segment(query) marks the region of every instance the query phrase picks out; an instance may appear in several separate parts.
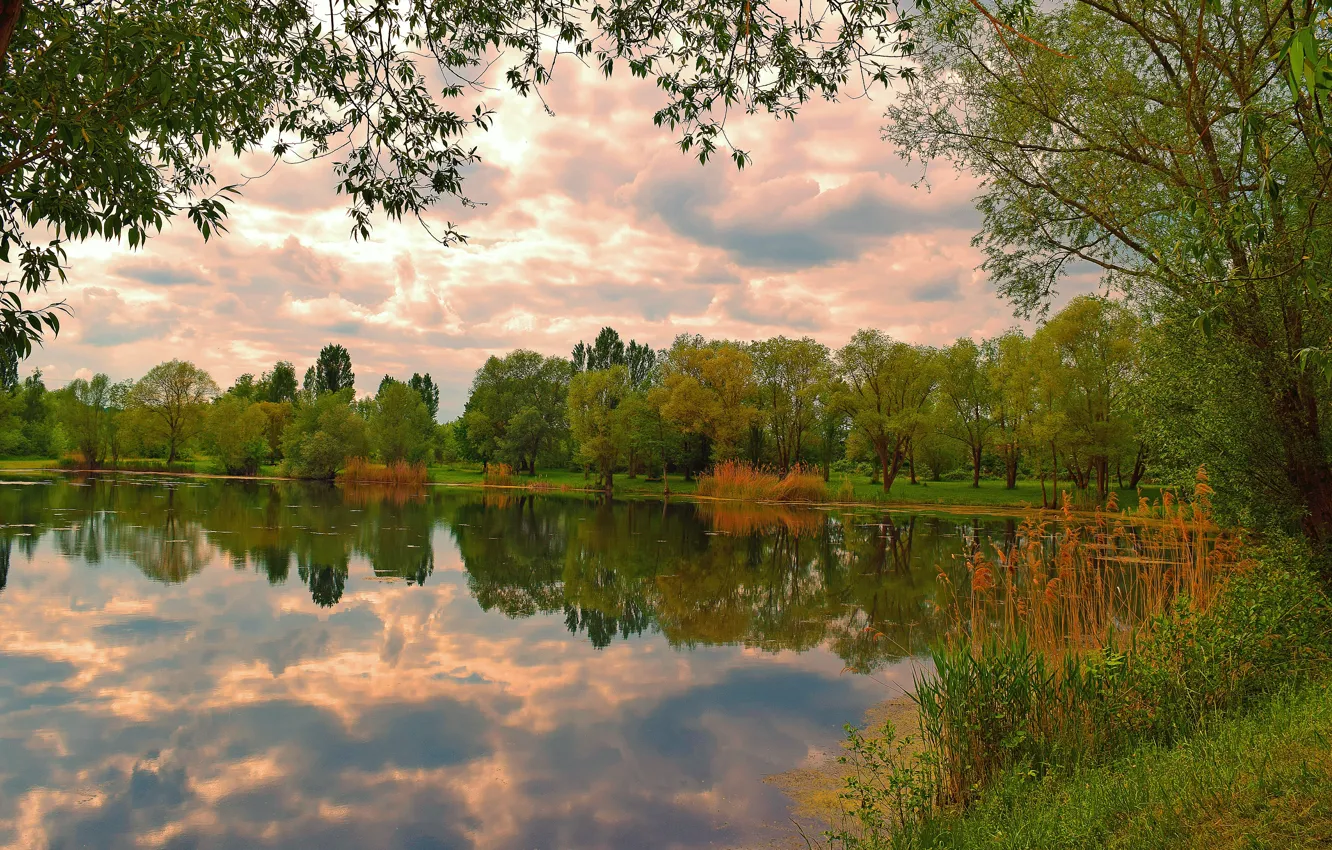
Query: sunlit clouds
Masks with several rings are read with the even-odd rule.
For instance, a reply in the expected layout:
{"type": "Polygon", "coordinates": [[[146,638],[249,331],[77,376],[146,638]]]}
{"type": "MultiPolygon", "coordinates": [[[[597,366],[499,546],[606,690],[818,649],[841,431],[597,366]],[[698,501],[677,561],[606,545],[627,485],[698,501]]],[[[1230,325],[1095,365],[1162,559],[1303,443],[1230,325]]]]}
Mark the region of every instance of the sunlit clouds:
{"type": "MultiPolygon", "coordinates": [[[[494,128],[476,139],[484,163],[471,170],[465,190],[480,206],[443,205],[426,223],[439,233],[450,220],[467,236],[466,244],[443,248],[416,222],[379,222],[369,241],[355,242],[328,162],[283,166],[247,183],[224,236],[207,243],[180,223],[139,251],[96,243],[73,246],[71,283],[52,290],[75,310],[61,334],[29,360],[59,386],[86,367],[120,378],[136,377],[161,360],[182,356],[209,370],[224,388],[241,372],[259,372],[289,358],[301,373],[324,343],[341,342],[351,351],[360,392],[372,392],[382,375],[429,371],[441,386],[441,418],[458,413],[473,373],[487,355],[520,346],[560,355],[604,325],[661,348],[681,331],[745,339],[779,334],[809,335],[838,346],[858,327],[874,325],[910,342],[945,343],[960,335],[994,334],[1015,321],[977,268],[981,257],[969,242],[978,224],[974,181],[937,168],[924,184],[919,163],[905,163],[879,138],[883,99],[811,104],[795,123],[747,116],[729,127],[734,142],[754,155],[753,165],[740,172],[724,157],[703,166],[680,152],[670,131],[651,124],[660,95],[641,80],[604,80],[572,63],[562,66],[545,96],[553,116],[537,101],[489,91],[484,101],[498,111],[494,128]]],[[[265,172],[262,156],[219,166],[224,183],[265,172]]]]}

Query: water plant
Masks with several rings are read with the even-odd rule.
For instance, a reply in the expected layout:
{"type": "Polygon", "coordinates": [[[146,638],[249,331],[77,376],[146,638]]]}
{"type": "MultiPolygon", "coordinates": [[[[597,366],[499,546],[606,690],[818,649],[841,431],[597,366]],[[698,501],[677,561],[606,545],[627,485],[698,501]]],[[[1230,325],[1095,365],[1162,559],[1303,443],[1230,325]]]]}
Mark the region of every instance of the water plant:
{"type": "Polygon", "coordinates": [[[828,487],[817,470],[796,464],[783,476],[767,468],[741,461],[728,460],[716,464],[710,472],[700,476],[696,492],[700,495],[714,498],[756,501],[810,502],[826,500],[828,487]]]}

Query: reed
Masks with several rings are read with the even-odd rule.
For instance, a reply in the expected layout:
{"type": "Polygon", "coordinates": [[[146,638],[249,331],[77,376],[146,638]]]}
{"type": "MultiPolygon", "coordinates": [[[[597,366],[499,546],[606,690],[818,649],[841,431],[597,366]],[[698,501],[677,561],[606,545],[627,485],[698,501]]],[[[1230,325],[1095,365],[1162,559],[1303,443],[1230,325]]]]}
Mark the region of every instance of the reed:
{"type": "Polygon", "coordinates": [[[374,464],[363,458],[350,458],[336,478],[340,484],[387,484],[396,486],[421,487],[428,481],[428,474],[425,465],[421,463],[411,464],[404,461],[397,461],[391,464],[374,464]]]}
{"type": "Polygon", "coordinates": [[[511,466],[503,463],[497,464],[492,463],[487,466],[484,477],[484,486],[514,486],[518,482],[511,466]]]}
{"type": "Polygon", "coordinates": [[[798,464],[790,469],[784,477],[771,470],[741,461],[730,460],[716,464],[711,471],[699,477],[696,492],[700,495],[716,498],[749,501],[813,502],[826,500],[827,486],[817,471],[798,464]]]}

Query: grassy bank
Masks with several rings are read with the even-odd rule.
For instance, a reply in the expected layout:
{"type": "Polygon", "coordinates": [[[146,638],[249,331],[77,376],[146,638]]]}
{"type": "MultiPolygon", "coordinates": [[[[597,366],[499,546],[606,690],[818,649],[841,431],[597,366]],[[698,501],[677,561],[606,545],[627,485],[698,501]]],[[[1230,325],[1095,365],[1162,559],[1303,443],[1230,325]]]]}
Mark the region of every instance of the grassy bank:
{"type": "MultiPolygon", "coordinates": [[[[1020,508],[1040,507],[1043,503],[1040,481],[1019,480],[1013,490],[1006,489],[1003,480],[983,479],[977,489],[968,482],[923,482],[912,485],[904,478],[895,482],[891,491],[885,494],[880,484],[871,483],[867,475],[851,475],[850,499],[842,489],[840,475],[829,483],[826,500],[878,504],[961,506],[1020,508]]],[[[672,495],[695,495],[699,481],[685,479],[683,475],[669,474],[664,481],[650,481],[643,477],[631,478],[622,474],[614,478],[614,495],[619,496],[660,496],[667,487],[672,495]]],[[[516,475],[514,483],[518,486],[535,484],[539,487],[575,490],[596,488],[595,478],[576,471],[540,470],[537,476],[516,475]]],[[[429,467],[429,480],[433,483],[456,485],[484,486],[484,479],[480,465],[436,465],[429,467]]],[[[1113,490],[1118,504],[1125,506],[1136,505],[1141,495],[1153,500],[1160,497],[1160,487],[1144,485],[1138,491],[1126,488],[1113,490]]]]}
{"type": "Polygon", "coordinates": [[[1186,846],[1195,837],[1204,847],[1218,824],[1205,822],[1212,806],[1230,806],[1237,842],[1249,827],[1273,816],[1295,833],[1325,836],[1326,812],[1301,826],[1301,794],[1327,791],[1330,760],[1325,736],[1319,761],[1309,762],[1300,723],[1326,723],[1330,713],[1324,683],[1332,651],[1332,607],[1306,550],[1291,542],[1272,542],[1261,548],[1215,540],[1181,512],[1171,521],[1132,531],[1127,557],[1108,531],[1068,529],[1052,549],[1014,550],[990,563],[978,552],[953,600],[943,603],[956,621],[950,637],[932,650],[933,669],[918,679],[919,733],[902,740],[893,733],[851,734],[849,759],[857,769],[843,797],[853,825],[831,836],[834,845],[844,848],[1186,846]],[[1280,757],[1269,756],[1267,745],[1290,744],[1280,757]]]}
{"type": "Polygon", "coordinates": [[[1332,846],[1332,688],[1319,684],[1278,693],[1246,714],[1218,718],[1176,746],[1144,746],[1111,762],[1036,782],[1012,775],[963,816],[937,819],[914,837],[916,847],[1004,850],[1111,847],[1135,850],[1162,848],[1321,848],[1332,846]]]}
{"type": "MultiPolygon", "coordinates": [[[[1043,499],[1040,481],[1019,480],[1013,490],[1006,489],[1001,479],[983,479],[978,487],[972,487],[969,481],[911,483],[905,478],[899,479],[888,494],[864,475],[847,476],[850,487],[844,487],[842,477],[835,477],[822,497],[802,493],[798,501],[809,500],[844,503],[952,507],[980,507],[1014,509],[1041,507],[1043,499]]],[[[659,497],[668,491],[671,496],[698,496],[698,478],[687,480],[680,474],[669,474],[664,481],[620,474],[614,478],[614,496],[628,498],[659,497]]],[[[564,469],[539,470],[536,476],[515,474],[511,485],[539,491],[597,491],[596,477],[564,469]]],[[[202,457],[178,461],[169,468],[159,459],[127,459],[108,471],[172,472],[182,474],[223,475],[226,471],[212,458],[202,457]]],[[[427,473],[429,483],[453,486],[483,487],[487,483],[479,464],[429,465],[427,473]]],[[[0,470],[68,468],[69,463],[50,459],[0,459],[0,470]]],[[[1125,488],[1112,490],[1120,506],[1136,505],[1141,496],[1153,500],[1160,499],[1160,487],[1144,485],[1137,490],[1125,488]]],[[[258,472],[258,477],[283,477],[278,465],[263,465],[258,472]]],[[[743,493],[720,492],[713,495],[751,501],[760,499],[743,493]]]]}

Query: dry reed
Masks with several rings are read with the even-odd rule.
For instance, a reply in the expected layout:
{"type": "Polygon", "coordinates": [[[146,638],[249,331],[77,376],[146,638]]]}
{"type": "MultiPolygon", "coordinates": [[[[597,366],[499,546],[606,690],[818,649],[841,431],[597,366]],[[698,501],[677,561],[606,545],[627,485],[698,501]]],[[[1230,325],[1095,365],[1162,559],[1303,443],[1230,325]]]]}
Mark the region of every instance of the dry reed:
{"type": "Polygon", "coordinates": [[[818,472],[798,464],[791,468],[784,477],[770,470],[746,462],[730,460],[716,464],[711,471],[699,477],[696,492],[700,495],[716,498],[752,501],[812,502],[826,500],[827,488],[818,472]]]}
{"type": "Polygon", "coordinates": [[[1008,545],[995,545],[992,555],[976,545],[965,562],[965,576],[952,576],[945,569],[938,573],[953,625],[974,647],[991,638],[1010,642],[1020,634],[1033,648],[1052,654],[1066,650],[1099,649],[1143,636],[1143,631],[1182,597],[1200,611],[1209,604],[1224,576],[1235,566],[1238,540],[1217,531],[1210,517],[1210,493],[1205,470],[1199,470],[1192,503],[1186,505],[1166,494],[1161,502],[1118,514],[1114,504],[1088,518],[1066,508],[1055,532],[1047,520],[1029,516],[1008,545]]]}
{"type": "Polygon", "coordinates": [[[515,486],[517,480],[512,467],[507,464],[501,463],[497,464],[489,464],[486,469],[483,483],[487,486],[515,486]]]}
{"type": "Polygon", "coordinates": [[[338,482],[345,484],[386,484],[400,486],[421,487],[428,481],[428,474],[425,465],[421,463],[411,464],[401,460],[388,465],[371,463],[366,458],[350,458],[337,477],[338,482]]]}

